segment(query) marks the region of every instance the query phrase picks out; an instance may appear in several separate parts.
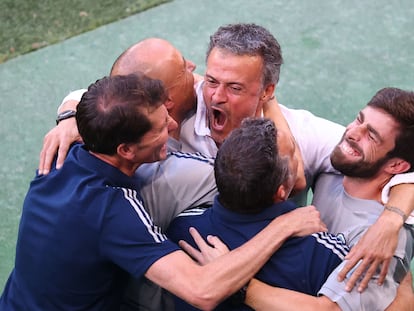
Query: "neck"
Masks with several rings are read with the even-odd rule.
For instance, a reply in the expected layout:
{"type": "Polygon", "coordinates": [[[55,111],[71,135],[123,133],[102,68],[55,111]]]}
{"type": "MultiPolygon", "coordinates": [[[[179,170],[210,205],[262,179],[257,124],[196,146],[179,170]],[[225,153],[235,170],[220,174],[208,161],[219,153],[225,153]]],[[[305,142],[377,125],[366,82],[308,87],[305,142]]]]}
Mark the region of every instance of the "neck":
{"type": "Polygon", "coordinates": [[[104,162],[118,169],[123,173],[128,176],[133,176],[136,170],[139,166],[139,164],[134,164],[130,162],[123,159],[116,155],[108,155],[99,153],[91,152],[89,152],[93,155],[104,162]]]}
{"type": "Polygon", "coordinates": [[[378,176],[371,178],[361,178],[345,176],[343,180],[343,185],[345,190],[348,194],[352,196],[360,199],[373,200],[377,201],[381,203],[381,193],[383,188],[390,179],[390,176],[378,176]]]}

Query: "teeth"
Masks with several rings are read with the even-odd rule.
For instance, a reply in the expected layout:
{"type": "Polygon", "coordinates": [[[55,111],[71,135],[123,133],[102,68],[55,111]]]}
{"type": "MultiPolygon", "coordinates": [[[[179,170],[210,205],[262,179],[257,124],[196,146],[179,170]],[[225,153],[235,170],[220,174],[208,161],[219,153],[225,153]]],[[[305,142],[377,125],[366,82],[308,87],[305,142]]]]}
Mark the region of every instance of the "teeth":
{"type": "Polygon", "coordinates": [[[347,143],[346,142],[345,140],[341,145],[341,150],[342,150],[346,153],[353,156],[359,156],[360,154],[347,143]]]}

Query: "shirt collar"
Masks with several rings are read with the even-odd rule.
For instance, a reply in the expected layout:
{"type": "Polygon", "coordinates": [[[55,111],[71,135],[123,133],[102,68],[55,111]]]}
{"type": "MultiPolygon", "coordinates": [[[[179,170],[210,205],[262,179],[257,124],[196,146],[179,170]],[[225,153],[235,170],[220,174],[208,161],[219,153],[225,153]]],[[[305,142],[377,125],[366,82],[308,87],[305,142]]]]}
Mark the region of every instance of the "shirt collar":
{"type": "Polygon", "coordinates": [[[206,104],[205,104],[203,96],[203,85],[204,81],[202,80],[197,83],[195,87],[196,92],[197,96],[197,107],[194,126],[196,134],[200,136],[211,136],[211,132],[209,126],[207,110],[206,104]]]}
{"type": "Polygon", "coordinates": [[[282,215],[296,208],[295,204],[291,201],[287,201],[279,203],[276,203],[260,212],[255,214],[243,214],[232,211],[224,207],[219,201],[217,195],[214,200],[212,208],[212,212],[217,214],[220,217],[230,222],[234,222],[249,223],[253,221],[268,220],[272,220],[277,217],[282,215]]]}

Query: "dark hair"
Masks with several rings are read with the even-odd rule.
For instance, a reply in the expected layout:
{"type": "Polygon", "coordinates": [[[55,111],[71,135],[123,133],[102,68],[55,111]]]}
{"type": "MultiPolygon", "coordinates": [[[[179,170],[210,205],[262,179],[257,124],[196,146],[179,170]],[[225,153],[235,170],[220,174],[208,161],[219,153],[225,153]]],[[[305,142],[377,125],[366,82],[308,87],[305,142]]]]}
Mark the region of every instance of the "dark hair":
{"type": "Polygon", "coordinates": [[[277,189],[287,177],[288,171],[288,160],[279,156],[277,144],[277,130],[272,120],[261,118],[249,118],[244,120],[239,128],[233,130],[219,149],[215,163],[215,176],[219,194],[219,201],[227,208],[242,213],[256,213],[269,206],[272,205],[274,195],[277,189]]]}
{"type": "Polygon", "coordinates": [[[142,74],[121,76],[105,77],[90,85],[87,92],[83,96],[77,108],[77,112],[76,117],[78,129],[87,149],[94,152],[111,155],[115,154],[118,146],[123,143],[139,142],[143,135],[149,131],[153,127],[147,116],[147,115],[156,109],[164,103],[167,97],[163,85],[161,81],[149,78],[142,74]]]}
{"type": "Polygon", "coordinates": [[[208,45],[206,60],[214,47],[225,50],[237,55],[243,55],[260,56],[263,60],[263,72],[262,83],[264,87],[271,83],[277,84],[278,80],[279,80],[280,68],[283,62],[280,45],[276,39],[268,30],[261,26],[254,24],[248,24],[240,23],[221,26],[210,38],[209,47],[208,45]]]}
{"type": "Polygon", "coordinates": [[[400,126],[400,130],[395,142],[395,147],[386,155],[389,157],[398,157],[403,159],[410,163],[411,167],[410,171],[414,170],[414,92],[402,90],[401,89],[388,87],[382,89],[377,92],[367,105],[379,109],[383,110],[394,118],[400,126]]]}

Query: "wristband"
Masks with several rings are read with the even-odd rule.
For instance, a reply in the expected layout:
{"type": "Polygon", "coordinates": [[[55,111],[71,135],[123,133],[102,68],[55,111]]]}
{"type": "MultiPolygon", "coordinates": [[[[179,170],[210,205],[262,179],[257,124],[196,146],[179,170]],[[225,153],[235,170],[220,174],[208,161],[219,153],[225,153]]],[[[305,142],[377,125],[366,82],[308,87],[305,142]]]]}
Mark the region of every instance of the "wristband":
{"type": "Polygon", "coordinates": [[[392,206],[385,206],[385,209],[389,211],[393,212],[401,216],[403,220],[403,222],[404,224],[407,219],[408,218],[406,214],[400,209],[396,207],[392,206]]]}
{"type": "Polygon", "coordinates": [[[56,125],[58,125],[60,121],[68,119],[76,116],[76,111],[72,110],[67,110],[59,114],[58,115],[56,121],[56,125]]]}

